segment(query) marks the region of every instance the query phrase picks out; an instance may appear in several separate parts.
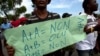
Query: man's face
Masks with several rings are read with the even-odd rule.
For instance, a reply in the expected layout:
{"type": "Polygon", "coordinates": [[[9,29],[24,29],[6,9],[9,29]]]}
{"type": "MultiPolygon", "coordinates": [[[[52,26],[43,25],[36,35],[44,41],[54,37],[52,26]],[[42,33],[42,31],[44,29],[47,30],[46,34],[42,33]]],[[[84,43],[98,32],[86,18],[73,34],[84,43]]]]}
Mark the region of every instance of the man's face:
{"type": "Polygon", "coordinates": [[[35,0],[35,5],[39,7],[46,7],[48,3],[48,0],[35,0]]]}
{"type": "Polygon", "coordinates": [[[3,19],[3,21],[6,25],[7,22],[7,19],[3,19]]]}
{"type": "Polygon", "coordinates": [[[90,0],[90,5],[89,5],[91,10],[93,11],[97,11],[98,7],[98,5],[96,1],[97,0],[90,0]]]}

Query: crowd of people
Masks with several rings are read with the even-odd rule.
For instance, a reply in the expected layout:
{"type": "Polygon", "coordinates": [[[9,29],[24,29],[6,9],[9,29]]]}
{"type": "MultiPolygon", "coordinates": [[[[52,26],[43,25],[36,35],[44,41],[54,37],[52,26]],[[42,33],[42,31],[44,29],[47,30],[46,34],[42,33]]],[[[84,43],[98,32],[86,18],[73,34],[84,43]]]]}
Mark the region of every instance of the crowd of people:
{"type": "MultiPolygon", "coordinates": [[[[67,47],[62,49],[60,49],[56,51],[51,53],[45,54],[42,56],[65,56],[65,52],[68,51],[69,51],[69,55],[67,56],[71,56],[73,53],[73,51],[71,50],[75,49],[76,49],[76,50],[78,54],[78,56],[93,56],[94,50],[96,54],[97,53],[100,52],[100,19],[96,19],[100,17],[96,17],[94,14],[95,10],[96,12],[98,8],[98,5],[96,1],[97,0],[84,0],[82,6],[84,10],[84,13],[79,14],[82,15],[87,15],[87,22],[86,26],[85,26],[83,31],[87,34],[86,38],[83,40],[79,42],[74,44],[75,45],[71,45],[72,49],[71,47],[70,50],[63,50],[69,47],[67,47]]],[[[35,7],[34,8],[34,12],[33,10],[32,14],[29,19],[27,19],[24,17],[23,17],[19,19],[18,19],[14,16],[12,21],[7,20],[7,18],[3,18],[3,21],[0,28],[1,28],[0,34],[5,30],[11,28],[20,27],[26,24],[29,24],[41,22],[49,20],[60,19],[60,15],[56,13],[49,12],[47,9],[47,5],[50,4],[51,0],[31,0],[35,7]]],[[[8,52],[8,55],[10,56],[14,56],[15,50],[14,48],[10,46],[6,43],[6,39],[4,37],[5,42],[4,40],[4,44],[8,52]]],[[[0,39],[0,56],[4,56],[2,50],[2,44],[1,37],[0,39]]],[[[65,18],[71,16],[71,14],[68,15],[67,13],[64,13],[62,17],[63,18],[65,18]]],[[[0,38],[1,36],[2,37],[1,35],[0,38]]]]}
{"type": "MultiPolygon", "coordinates": [[[[26,25],[26,20],[28,20],[24,17],[17,19],[14,15],[13,20],[9,20],[6,18],[2,18],[2,24],[0,26],[0,56],[4,56],[3,53],[3,49],[1,49],[5,46],[1,46],[4,44],[7,48],[13,48],[9,46],[8,46],[6,42],[6,40],[3,34],[3,32],[7,29],[19,27],[24,25],[25,23],[26,25]]],[[[9,56],[11,56],[10,54],[9,56]]]]}

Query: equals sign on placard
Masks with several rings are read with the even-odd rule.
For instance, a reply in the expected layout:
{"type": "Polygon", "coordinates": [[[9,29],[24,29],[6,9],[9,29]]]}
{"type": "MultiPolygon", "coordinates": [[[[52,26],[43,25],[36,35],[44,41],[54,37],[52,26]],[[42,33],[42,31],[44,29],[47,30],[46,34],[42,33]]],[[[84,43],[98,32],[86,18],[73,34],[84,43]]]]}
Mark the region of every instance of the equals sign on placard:
{"type": "Polygon", "coordinates": [[[45,30],[41,30],[41,34],[45,34],[45,30]]]}

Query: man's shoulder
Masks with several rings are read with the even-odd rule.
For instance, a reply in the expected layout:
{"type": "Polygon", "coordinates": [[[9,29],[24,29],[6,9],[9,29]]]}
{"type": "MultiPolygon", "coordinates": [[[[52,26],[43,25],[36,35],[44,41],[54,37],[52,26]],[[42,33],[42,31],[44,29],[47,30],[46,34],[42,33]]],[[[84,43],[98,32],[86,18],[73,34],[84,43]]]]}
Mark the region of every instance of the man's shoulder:
{"type": "Polygon", "coordinates": [[[38,16],[37,18],[36,14],[32,14],[29,18],[28,20],[38,20],[38,16]]]}
{"type": "Polygon", "coordinates": [[[54,16],[59,16],[59,14],[58,13],[48,12],[54,16]]]}
{"type": "Polygon", "coordinates": [[[54,19],[55,18],[60,18],[60,15],[57,13],[49,12],[49,15],[47,16],[52,16],[50,17],[54,19]]]}
{"type": "MultiPolygon", "coordinates": [[[[55,17],[60,18],[60,15],[57,13],[52,12],[48,12],[48,17],[55,17]]],[[[36,15],[33,11],[30,17],[31,18],[36,18],[36,15]]]]}

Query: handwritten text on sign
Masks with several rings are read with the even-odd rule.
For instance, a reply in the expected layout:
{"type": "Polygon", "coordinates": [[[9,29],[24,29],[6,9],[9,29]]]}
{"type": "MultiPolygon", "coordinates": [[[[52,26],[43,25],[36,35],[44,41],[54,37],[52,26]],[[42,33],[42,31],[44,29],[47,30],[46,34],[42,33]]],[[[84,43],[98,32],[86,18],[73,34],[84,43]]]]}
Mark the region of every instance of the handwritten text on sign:
{"type": "Polygon", "coordinates": [[[70,45],[79,41],[85,38],[85,32],[84,34],[83,29],[86,23],[86,16],[72,16],[74,17],[65,18],[61,19],[51,20],[43,22],[36,23],[32,24],[17,28],[7,30],[6,32],[5,30],[5,34],[8,44],[14,47],[16,51],[15,54],[15,56],[43,56],[41,55],[46,54],[57,50],[70,45]],[[9,33],[10,32],[12,33],[9,33]]]}

